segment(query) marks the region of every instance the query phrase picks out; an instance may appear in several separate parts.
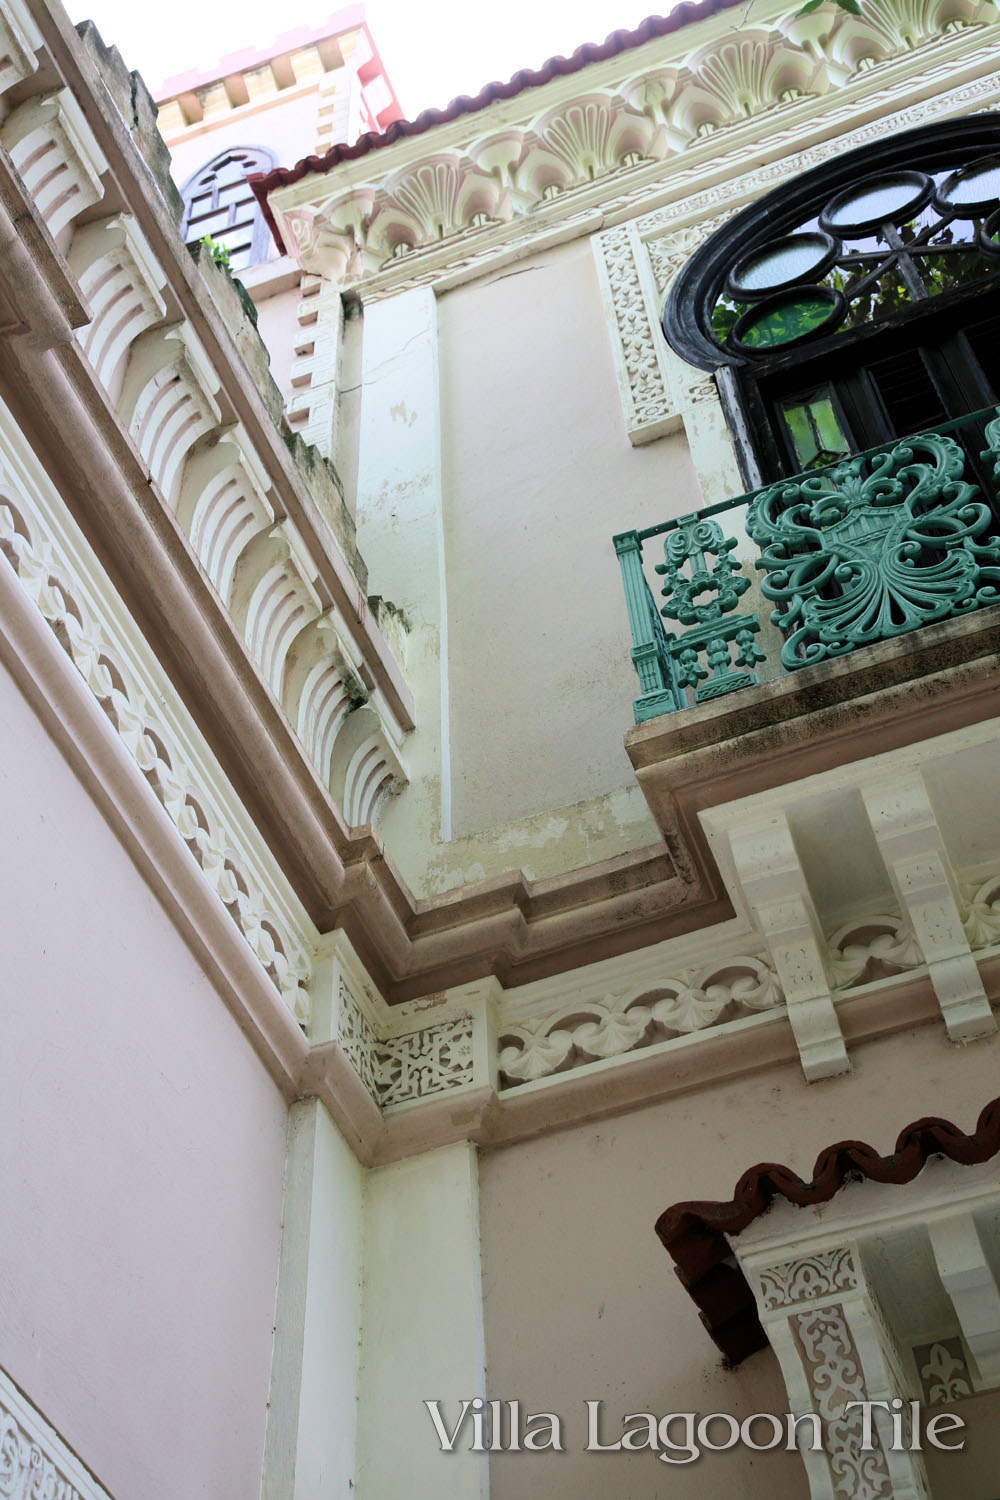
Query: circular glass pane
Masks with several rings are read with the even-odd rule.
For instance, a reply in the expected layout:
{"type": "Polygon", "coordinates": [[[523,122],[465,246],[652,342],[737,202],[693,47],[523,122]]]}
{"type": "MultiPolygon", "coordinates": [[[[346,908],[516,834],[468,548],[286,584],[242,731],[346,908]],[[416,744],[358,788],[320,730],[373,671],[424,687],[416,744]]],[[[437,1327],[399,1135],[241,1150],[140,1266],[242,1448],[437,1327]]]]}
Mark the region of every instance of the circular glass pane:
{"type": "Polygon", "coordinates": [[[935,201],[942,209],[950,211],[960,217],[974,218],[989,212],[1000,203],[1000,157],[980,158],[968,166],[951,174],[935,194],[935,201]]]}
{"type": "Polygon", "coordinates": [[[922,172],[898,171],[868,178],[839,194],[829,203],[820,216],[820,224],[825,229],[842,235],[865,233],[885,223],[901,223],[917,214],[929,201],[933,191],[933,182],[922,172]]]}
{"type": "Polygon", "coordinates": [[[743,257],[730,274],[727,290],[734,299],[755,299],[781,289],[820,279],[834,262],[839,246],[830,235],[817,231],[797,234],[773,241],[743,257]]]}
{"type": "Polygon", "coordinates": [[[831,289],[808,286],[798,286],[772,297],[768,302],[752,308],[741,317],[732,330],[731,339],[737,347],[750,351],[762,353],[814,337],[837,324],[844,312],[844,298],[831,289]]]}

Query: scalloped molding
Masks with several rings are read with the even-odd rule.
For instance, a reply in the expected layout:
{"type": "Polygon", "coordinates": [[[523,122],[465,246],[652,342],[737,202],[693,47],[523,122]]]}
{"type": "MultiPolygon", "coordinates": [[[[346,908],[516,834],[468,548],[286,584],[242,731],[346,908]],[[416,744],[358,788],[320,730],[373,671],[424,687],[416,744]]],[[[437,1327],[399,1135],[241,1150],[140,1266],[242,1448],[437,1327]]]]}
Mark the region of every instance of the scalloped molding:
{"type": "Polygon", "coordinates": [[[171,686],[61,502],[42,475],[5,408],[0,405],[0,554],[73,662],[198,864],[216,897],[228,911],[255,958],[294,1017],[305,1026],[309,1015],[310,954],[318,936],[171,686]]]}

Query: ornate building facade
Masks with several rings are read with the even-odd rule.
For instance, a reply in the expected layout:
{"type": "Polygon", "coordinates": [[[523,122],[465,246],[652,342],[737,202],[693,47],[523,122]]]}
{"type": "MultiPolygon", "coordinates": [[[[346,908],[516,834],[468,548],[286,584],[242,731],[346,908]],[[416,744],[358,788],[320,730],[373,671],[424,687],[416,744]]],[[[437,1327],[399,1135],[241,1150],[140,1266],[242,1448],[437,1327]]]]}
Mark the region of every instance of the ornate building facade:
{"type": "Polygon", "coordinates": [[[405,123],[359,8],[164,86],[158,106],[96,34],[44,0],[0,0],[0,552],[7,986],[0,1234],[0,1495],[85,1499],[596,1500],[600,1496],[814,1500],[994,1500],[1000,1355],[1000,1104],[997,1089],[1000,883],[996,697],[1000,575],[1000,16],[989,0],[862,0],[861,12],[704,0],[405,123]]]}

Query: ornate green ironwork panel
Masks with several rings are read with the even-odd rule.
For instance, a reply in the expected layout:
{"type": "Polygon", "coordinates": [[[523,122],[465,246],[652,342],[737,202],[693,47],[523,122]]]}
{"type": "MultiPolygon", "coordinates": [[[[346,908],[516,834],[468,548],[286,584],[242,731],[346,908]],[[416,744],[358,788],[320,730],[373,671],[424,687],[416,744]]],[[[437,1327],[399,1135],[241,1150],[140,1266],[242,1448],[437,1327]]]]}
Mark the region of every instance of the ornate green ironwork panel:
{"type": "Polygon", "coordinates": [[[1000,408],[998,408],[998,415],[986,425],[984,433],[987,445],[981,456],[984,462],[988,463],[992,462],[992,472],[996,487],[996,493],[1000,496],[1000,408]]]}
{"type": "Polygon", "coordinates": [[[634,705],[636,723],[687,706],[684,688],[692,688],[694,703],[706,701],[755,683],[755,664],[765,659],[754,639],[760,627],[755,615],[730,614],[751,582],[729,555],[737,545],[735,539],[725,538],[715,521],[688,516],[667,531],[664,547],[665,562],[656,565],[656,572],[665,577],[662,594],[668,602],[658,610],[642,568],[642,539],[636,531],[614,537],[622,572],[633,639],[632,657],[643,692],[634,705]],[[679,634],[664,631],[661,614],[691,627],[679,634]]]}
{"type": "MultiPolygon", "coordinates": [[[[777,604],[771,618],[787,636],[780,658],[785,668],[796,669],[1000,600],[1000,541],[992,512],[969,477],[967,454],[957,442],[943,434],[919,434],[877,452],[846,460],[823,472],[775,483],[754,498],[747,515],[747,531],[762,550],[756,566],[766,572],[761,591],[777,604]]],[[[986,429],[993,453],[1000,461],[1000,417],[986,429]]]]}
{"type": "Polygon", "coordinates": [[[703,625],[720,618],[735,608],[741,595],[749,588],[751,582],[729,555],[737,546],[736,538],[725,538],[718,524],[711,520],[693,518],[667,534],[664,545],[665,561],[656,565],[655,572],[666,577],[662,592],[669,602],[660,609],[665,617],[686,625],[703,625]]]}
{"type": "Polygon", "coordinates": [[[679,635],[666,635],[669,652],[676,661],[678,684],[694,689],[694,702],[708,701],[756,682],[754,665],[765,658],[753,639],[760,627],[755,615],[730,615],[751,583],[730,555],[737,545],[736,538],[725,537],[717,523],[710,519],[686,518],[665,537],[664,562],[656,565],[656,572],[665,578],[662,594],[667,601],[659,611],[665,616],[691,628],[679,635]],[[739,647],[734,661],[730,650],[733,644],[739,647]]]}

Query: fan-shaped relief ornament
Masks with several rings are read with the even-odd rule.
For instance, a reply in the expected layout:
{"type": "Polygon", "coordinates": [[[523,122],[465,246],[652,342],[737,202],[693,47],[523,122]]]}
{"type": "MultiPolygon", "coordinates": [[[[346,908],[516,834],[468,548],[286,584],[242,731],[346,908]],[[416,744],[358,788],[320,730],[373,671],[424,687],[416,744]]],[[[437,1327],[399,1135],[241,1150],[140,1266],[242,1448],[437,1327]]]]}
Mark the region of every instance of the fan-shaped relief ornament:
{"type": "Polygon", "coordinates": [[[766,572],[761,591],[777,605],[770,618],[787,636],[780,660],[787,669],[802,667],[1000,600],[1000,541],[995,534],[995,522],[977,487],[964,477],[967,457],[957,442],[943,435],[919,434],[875,454],[848,459],[821,474],[773,483],[752,502],[747,514],[747,531],[762,550],[756,566],[766,572]]]}
{"type": "Polygon", "coordinates": [[[377,266],[377,260],[368,253],[367,232],[376,197],[375,185],[361,184],[345,192],[332,195],[313,207],[306,205],[289,209],[282,214],[282,234],[304,267],[337,283],[356,279],[377,266]]]}
{"type": "Polygon", "coordinates": [[[572,165],[536,141],[527,151],[516,172],[512,191],[519,211],[525,213],[571,189],[577,182],[572,165]]]}
{"type": "Polygon", "coordinates": [[[774,972],[761,960],[739,957],[722,968],[717,964],[691,975],[687,985],[675,981],[672,991],[652,1004],[652,1018],[663,1031],[671,1035],[682,1035],[736,1018],[742,1012],[753,1012],[776,1008],[785,1002],[774,972]]]}
{"type": "Polygon", "coordinates": [[[511,217],[510,195],[496,176],[478,169],[469,157],[457,152],[442,152],[395,172],[381,183],[367,229],[366,246],[380,264],[405,252],[429,246],[497,220],[511,217]]]}
{"type": "MultiPolygon", "coordinates": [[[[727,986],[732,1002],[743,1009],[754,1012],[777,1008],[784,1005],[785,999],[775,971],[760,959],[743,958],[734,961],[728,972],[727,986]]],[[[705,993],[710,993],[716,986],[709,983],[705,993]]]]}
{"type": "Polygon", "coordinates": [[[498,1062],[501,1075],[512,1083],[530,1082],[563,1070],[570,1061],[574,1051],[573,1033],[558,1023],[553,1024],[549,1017],[530,1021],[521,1026],[506,1030],[501,1036],[498,1062]]]}
{"type": "Polygon", "coordinates": [[[858,983],[919,966],[925,961],[915,935],[907,924],[897,917],[889,915],[877,915],[853,921],[841,927],[829,940],[829,966],[832,979],[837,987],[846,988],[858,983]]]}
{"type": "Polygon", "coordinates": [[[736,39],[712,43],[692,54],[687,61],[688,76],[678,84],[665,112],[671,143],[679,147],[706,133],[739,122],[825,87],[825,71],[807,52],[769,30],[746,30],[736,39]]]}
{"type": "Polygon", "coordinates": [[[649,154],[655,133],[654,125],[645,115],[630,108],[616,95],[595,92],[546,111],[533,121],[534,133],[544,149],[567,167],[574,185],[595,179],[628,164],[627,157],[643,158],[649,154]]]}
{"type": "Polygon", "coordinates": [[[616,1056],[634,1049],[647,1037],[651,1022],[650,1007],[636,1004],[625,1011],[607,1010],[596,1019],[582,1022],[573,1033],[574,1046],[581,1055],[581,1060],[588,1061],[616,1056]]]}
{"type": "Polygon", "coordinates": [[[683,225],[666,231],[646,241],[646,250],[659,290],[666,293],[672,280],[706,239],[724,224],[730,216],[725,213],[693,224],[683,225]]]}
{"type": "Polygon", "coordinates": [[[725,985],[714,985],[705,990],[692,987],[685,987],[656,1001],[652,1007],[652,1017],[665,1031],[679,1035],[690,1033],[713,1025],[718,1022],[731,1002],[730,992],[725,985]]]}
{"type": "Polygon", "coordinates": [[[809,86],[817,66],[804,50],[790,45],[781,35],[762,30],[742,32],[736,39],[720,44],[714,43],[692,55],[687,62],[693,76],[701,87],[718,98],[732,119],[751,116],[782,102],[782,96],[792,92],[800,96],[809,86]]]}
{"type": "Polygon", "coordinates": [[[969,891],[967,914],[964,921],[964,929],[971,948],[977,949],[994,945],[1000,941],[1000,871],[969,891]]]}
{"type": "Polygon", "coordinates": [[[882,61],[939,39],[951,24],[976,25],[995,18],[988,5],[978,0],[878,0],[877,5],[865,6],[859,15],[844,15],[827,43],[827,49],[832,60],[844,64],[853,71],[866,60],[882,61]]]}
{"type": "Polygon", "coordinates": [[[354,229],[349,225],[340,225],[328,219],[323,208],[302,207],[286,210],[281,217],[282,235],[287,247],[305,270],[328,278],[338,284],[362,276],[368,267],[354,229]]]}

